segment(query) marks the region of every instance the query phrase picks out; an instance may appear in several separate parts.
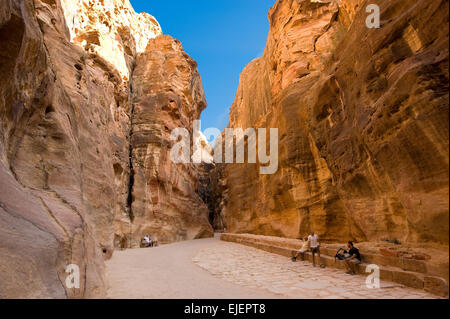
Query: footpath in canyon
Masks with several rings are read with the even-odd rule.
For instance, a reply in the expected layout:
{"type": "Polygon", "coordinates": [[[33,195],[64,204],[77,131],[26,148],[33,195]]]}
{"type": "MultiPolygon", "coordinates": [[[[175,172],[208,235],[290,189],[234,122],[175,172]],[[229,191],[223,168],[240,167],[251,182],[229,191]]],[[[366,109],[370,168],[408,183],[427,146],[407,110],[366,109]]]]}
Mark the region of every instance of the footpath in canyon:
{"type": "MultiPolygon", "coordinates": [[[[315,298],[430,297],[424,289],[448,296],[449,194],[449,97],[448,0],[375,0],[380,9],[380,29],[367,28],[367,7],[373,0],[277,0],[268,14],[270,28],[264,54],[244,67],[229,118],[229,128],[279,128],[278,170],[272,175],[259,175],[261,164],[178,164],[170,160],[173,129],[186,128],[192,137],[193,125],[207,105],[197,64],[184,50],[181,42],[164,33],[156,18],[146,13],[136,13],[128,0],[0,0],[0,298],[131,298],[193,297],[315,298]],[[364,254],[397,268],[387,273],[424,290],[418,291],[398,286],[368,293],[358,288],[364,277],[355,277],[354,286],[339,272],[290,263],[287,258],[213,239],[214,232],[226,229],[229,233],[271,236],[278,242],[304,237],[313,229],[324,243],[340,245],[351,239],[361,245],[364,254]],[[66,286],[67,266],[76,265],[80,272],[80,287],[75,289],[66,286]],[[158,239],[162,247],[138,250],[142,236],[150,234],[158,239]],[[401,247],[386,251],[379,243],[401,247]],[[415,248],[413,253],[399,251],[415,248]]],[[[203,139],[190,142],[208,144],[203,139]]]]}
{"type": "Polygon", "coordinates": [[[347,275],[343,270],[315,268],[309,262],[300,262],[294,263],[288,258],[262,251],[257,249],[219,240],[218,233],[215,238],[194,240],[160,246],[155,248],[126,250],[116,252],[111,260],[106,262],[108,289],[108,298],[135,299],[264,299],[290,298],[295,299],[425,299],[437,297],[424,291],[382,281],[379,289],[370,289],[366,287],[366,277],[347,275]]]}

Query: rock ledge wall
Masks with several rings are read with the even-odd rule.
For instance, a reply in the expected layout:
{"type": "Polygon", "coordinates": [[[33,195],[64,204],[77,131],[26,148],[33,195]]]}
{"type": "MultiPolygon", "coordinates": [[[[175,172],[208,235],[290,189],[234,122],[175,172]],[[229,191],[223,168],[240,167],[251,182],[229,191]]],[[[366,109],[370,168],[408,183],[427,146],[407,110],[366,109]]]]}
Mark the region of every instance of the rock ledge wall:
{"type": "Polygon", "coordinates": [[[235,101],[231,108],[229,128],[279,128],[279,171],[273,175],[259,175],[257,166],[250,164],[229,164],[219,178],[225,184],[218,215],[231,233],[248,233],[295,238],[303,236],[313,229],[326,241],[377,241],[385,239],[407,242],[431,242],[448,245],[449,188],[448,71],[448,1],[406,0],[345,0],[339,1],[279,0],[269,12],[270,31],[263,56],[253,61],[243,70],[235,101]],[[381,12],[381,29],[366,28],[366,6],[373,3],[379,5],[381,12]]]}

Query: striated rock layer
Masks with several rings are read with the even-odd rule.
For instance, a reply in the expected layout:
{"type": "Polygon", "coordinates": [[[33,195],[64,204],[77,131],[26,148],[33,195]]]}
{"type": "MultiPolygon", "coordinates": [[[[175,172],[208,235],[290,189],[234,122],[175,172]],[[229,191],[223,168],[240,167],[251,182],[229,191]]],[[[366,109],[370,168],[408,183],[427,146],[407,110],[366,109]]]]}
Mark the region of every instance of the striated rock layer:
{"type": "Polygon", "coordinates": [[[208,220],[208,208],[199,195],[199,166],[195,164],[173,164],[169,152],[176,141],[171,141],[171,132],[177,128],[187,128],[193,137],[193,121],[200,118],[201,111],[207,106],[199,74],[196,69],[197,64],[184,51],[179,41],[165,35],[150,40],[146,52],[138,56],[132,79],[133,98],[132,137],[131,141],[132,153],[132,175],[131,213],[134,220],[132,227],[132,242],[137,243],[143,234],[150,234],[161,243],[214,236],[208,220]]]}
{"type": "Polygon", "coordinates": [[[83,48],[90,53],[94,53],[101,56],[115,67],[125,81],[130,79],[130,74],[132,70],[136,53],[141,53],[145,51],[149,40],[161,34],[162,30],[155,18],[146,13],[136,14],[133,9],[128,0],[84,0],[80,1],[66,0],[60,0],[64,10],[65,18],[69,29],[71,42],[75,43],[83,48]]]}
{"type": "MultiPolygon", "coordinates": [[[[80,1],[58,0],[0,0],[0,7],[0,174],[0,298],[30,298],[55,297],[60,298],[101,297],[105,295],[104,260],[112,255],[116,238],[124,238],[141,236],[140,229],[131,227],[130,197],[132,176],[141,174],[140,165],[142,159],[143,177],[148,179],[153,174],[167,176],[166,189],[173,181],[174,189],[184,206],[177,214],[189,212],[184,221],[183,216],[177,216],[178,228],[166,229],[167,241],[200,236],[198,229],[206,229],[202,215],[205,209],[195,193],[197,183],[194,168],[173,168],[169,162],[149,161],[151,151],[160,152],[149,140],[145,140],[145,124],[138,124],[152,116],[144,106],[148,98],[131,92],[129,80],[135,68],[142,77],[153,61],[146,61],[146,55],[135,58],[144,51],[149,40],[161,34],[161,29],[154,18],[146,14],[136,14],[127,0],[80,1]],[[77,264],[80,270],[80,289],[67,289],[65,267],[70,264],[77,264]],[[133,107],[137,110],[136,124],[132,125],[133,107]],[[132,130],[138,131],[130,144],[132,130]],[[144,102],[134,105],[131,100],[144,102]]],[[[177,113],[188,124],[198,117],[205,104],[199,79],[194,62],[181,51],[181,47],[175,42],[164,37],[153,42],[145,54],[150,55],[153,49],[162,60],[167,53],[168,61],[177,62],[164,69],[166,81],[159,89],[172,85],[177,87],[192,79],[195,84],[189,89],[182,87],[174,93],[176,101],[191,98],[188,110],[172,110],[175,118],[177,113]],[[171,71],[179,77],[170,84],[171,71]],[[165,48],[176,47],[176,54],[165,48]]],[[[141,213],[135,208],[136,222],[145,224],[145,217],[151,216],[151,209],[165,218],[175,212],[166,213],[162,207],[153,206],[141,213]]],[[[149,194],[157,189],[143,189],[155,183],[137,178],[142,184],[140,191],[149,194]]],[[[161,116],[152,130],[155,134],[163,134],[156,131],[171,117],[161,116]]],[[[136,88],[142,95],[150,93],[144,88],[138,89],[145,82],[135,80],[136,88]]],[[[154,198],[167,199],[162,195],[151,194],[154,198]]],[[[134,192],[137,207],[140,194],[134,192]]],[[[154,112],[153,117],[157,119],[161,114],[154,112]]]]}
{"type": "Polygon", "coordinates": [[[262,57],[251,62],[242,72],[238,91],[231,109],[229,128],[279,128],[279,171],[273,175],[260,175],[256,164],[228,164],[222,176],[227,190],[222,193],[220,214],[229,231],[288,237],[304,236],[312,228],[326,241],[395,239],[408,242],[428,241],[448,245],[449,184],[448,123],[448,0],[377,0],[381,13],[381,29],[366,28],[366,7],[374,1],[352,0],[333,1],[279,0],[269,12],[270,30],[265,51],[262,57]]]}

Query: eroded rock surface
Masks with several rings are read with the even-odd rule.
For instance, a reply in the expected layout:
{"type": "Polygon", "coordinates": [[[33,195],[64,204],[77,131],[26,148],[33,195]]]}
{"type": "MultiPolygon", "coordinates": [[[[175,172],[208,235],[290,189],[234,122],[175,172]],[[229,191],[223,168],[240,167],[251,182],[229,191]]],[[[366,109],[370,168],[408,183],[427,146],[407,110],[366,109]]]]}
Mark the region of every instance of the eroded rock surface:
{"type": "Polygon", "coordinates": [[[289,237],[305,236],[312,228],[326,241],[398,239],[407,242],[429,241],[448,245],[448,171],[448,1],[427,1],[381,0],[376,2],[381,8],[381,29],[366,28],[366,6],[373,2],[349,0],[338,1],[284,0],[276,3],[269,13],[270,31],[265,51],[262,57],[251,62],[242,73],[236,99],[231,109],[229,128],[279,128],[279,171],[273,175],[259,175],[259,166],[251,164],[228,164],[222,177],[226,184],[221,213],[229,231],[289,237]]]}
{"type": "Polygon", "coordinates": [[[128,0],[83,0],[79,1],[67,0],[61,0],[70,34],[71,41],[82,47],[87,51],[101,56],[115,67],[125,81],[130,79],[130,75],[135,56],[135,54],[144,52],[150,39],[154,38],[162,33],[161,27],[154,17],[146,13],[136,14],[128,0]]]}
{"type": "MultiPolygon", "coordinates": [[[[171,140],[171,132],[177,128],[186,128],[193,137],[193,121],[199,119],[201,111],[207,106],[199,74],[196,69],[197,64],[184,51],[179,41],[165,35],[151,40],[145,53],[138,56],[132,79],[133,94],[132,149],[132,158],[133,180],[131,204],[135,237],[147,233],[157,237],[160,242],[170,242],[182,240],[209,237],[214,234],[208,219],[208,208],[198,194],[200,164],[174,164],[171,159],[170,152],[175,142],[171,140]]],[[[140,238],[133,238],[134,243],[140,238]]]]}
{"type": "MultiPolygon", "coordinates": [[[[200,216],[205,209],[195,193],[197,183],[195,169],[171,168],[168,162],[152,160],[147,152],[159,151],[145,137],[145,126],[155,122],[143,123],[151,116],[158,118],[160,114],[156,112],[151,115],[139,105],[133,106],[132,100],[147,102],[147,95],[141,97],[131,93],[129,81],[136,67],[141,74],[154,62],[137,55],[145,50],[149,40],[161,34],[161,29],[154,18],[146,14],[136,14],[127,0],[81,1],[57,0],[0,0],[0,11],[0,168],[0,298],[55,297],[84,298],[105,296],[104,259],[112,255],[115,242],[119,247],[131,230],[136,238],[143,235],[132,229],[130,220],[131,164],[143,162],[144,174],[155,174],[175,178],[173,191],[182,194],[180,214],[189,210],[189,224],[182,236],[168,236],[167,241],[198,236],[206,225],[200,216]],[[80,266],[80,289],[67,289],[65,267],[71,263],[80,266]],[[137,110],[136,124],[132,128],[133,107],[137,110]],[[130,137],[133,129],[137,131],[130,145],[130,137]]],[[[177,57],[173,67],[164,68],[166,82],[160,85],[175,86],[180,82],[170,83],[170,72],[184,75],[177,78],[182,82],[193,80],[194,85],[185,92],[177,91],[176,100],[180,102],[192,98],[184,113],[172,110],[175,118],[179,113],[184,125],[197,118],[206,105],[193,61],[180,51],[181,46],[173,39],[166,45],[178,48],[176,54],[157,46],[155,41],[150,47],[157,51],[154,55],[163,60],[166,53],[177,57]]],[[[164,130],[163,124],[171,117],[160,117],[153,128],[153,132],[164,130]]],[[[136,209],[136,222],[145,223],[144,218],[152,214],[147,208],[145,217],[136,209]]],[[[138,91],[140,82],[135,84],[138,91]]]]}

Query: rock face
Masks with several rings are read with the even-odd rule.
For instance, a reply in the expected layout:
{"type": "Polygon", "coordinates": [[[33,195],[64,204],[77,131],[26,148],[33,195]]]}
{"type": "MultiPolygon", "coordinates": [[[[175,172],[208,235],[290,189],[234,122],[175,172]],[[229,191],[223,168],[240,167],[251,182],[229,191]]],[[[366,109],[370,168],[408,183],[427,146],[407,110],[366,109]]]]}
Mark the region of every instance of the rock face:
{"type": "Polygon", "coordinates": [[[207,106],[199,74],[196,69],[197,64],[183,50],[179,41],[167,36],[161,36],[150,40],[146,52],[138,56],[132,79],[133,96],[132,137],[131,141],[132,151],[132,176],[131,213],[134,220],[132,234],[134,243],[138,242],[143,234],[150,234],[158,238],[159,242],[169,242],[213,236],[212,228],[208,221],[208,208],[198,194],[199,184],[199,167],[195,164],[174,164],[171,160],[170,151],[176,141],[171,141],[171,132],[177,128],[188,128],[193,137],[193,121],[200,118],[200,113],[207,106]]]}
{"type": "Polygon", "coordinates": [[[204,221],[207,217],[206,207],[195,194],[197,183],[195,167],[171,167],[171,163],[164,161],[165,153],[148,139],[147,128],[157,136],[165,135],[164,125],[172,126],[179,123],[164,124],[171,119],[152,110],[152,106],[167,107],[151,100],[145,79],[166,79],[156,90],[163,90],[159,98],[175,100],[186,109],[170,111],[183,124],[191,123],[206,105],[194,62],[183,53],[178,43],[165,37],[153,42],[145,52],[148,41],[162,33],[154,17],[146,14],[136,14],[127,0],[80,1],[58,0],[0,0],[0,7],[0,164],[0,298],[54,297],[61,298],[101,297],[105,295],[104,260],[112,255],[115,240],[129,236],[138,239],[140,227],[132,229],[130,218],[135,212],[136,222],[146,223],[145,217],[152,216],[152,226],[164,225],[166,219],[188,212],[187,218],[177,216],[178,225],[165,231],[167,241],[209,234],[204,221]],[[160,190],[155,185],[166,181],[165,187],[181,195],[173,197],[183,205],[179,211],[168,211],[153,199],[167,199],[151,192],[160,190]],[[66,288],[66,267],[71,263],[80,268],[80,289],[66,288]],[[130,91],[130,80],[136,67],[137,73],[133,84],[142,96],[130,91]],[[145,208],[138,203],[147,203],[147,198],[139,195],[151,195],[153,206],[145,208]],[[169,62],[166,66],[156,64],[166,55],[169,62]],[[174,82],[170,83],[170,72],[174,72],[174,82]],[[129,186],[136,174],[135,187],[129,186]],[[160,217],[165,219],[159,224],[154,220],[160,217]],[[158,74],[147,75],[149,68],[158,74]],[[160,152],[152,157],[149,152],[160,152]],[[142,122],[153,117],[155,121],[142,122]],[[133,109],[137,111],[133,122],[133,109]],[[130,198],[134,198],[132,211],[130,198]],[[190,88],[186,83],[192,80],[190,88]]]}
{"type": "Polygon", "coordinates": [[[136,14],[133,9],[128,0],[105,0],[101,1],[91,0],[76,1],[70,0],[60,0],[64,10],[65,18],[69,29],[71,42],[76,43],[88,52],[100,56],[113,65],[125,81],[129,79],[136,53],[140,53],[144,52],[150,39],[162,34],[162,30],[155,18],[146,13],[136,14]]]}
{"type": "Polygon", "coordinates": [[[279,128],[279,171],[272,175],[260,175],[256,164],[227,164],[221,177],[225,182],[227,191],[223,193],[221,214],[229,231],[287,237],[305,236],[312,228],[326,241],[397,239],[408,242],[428,241],[448,245],[448,178],[449,174],[448,129],[448,1],[376,0],[381,10],[381,29],[366,28],[366,8],[370,1],[343,0],[339,1],[279,0],[269,12],[270,30],[265,51],[262,57],[251,62],[242,72],[238,91],[231,109],[229,128],[279,128]]]}

